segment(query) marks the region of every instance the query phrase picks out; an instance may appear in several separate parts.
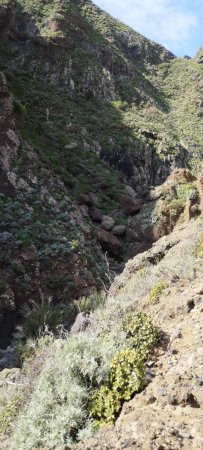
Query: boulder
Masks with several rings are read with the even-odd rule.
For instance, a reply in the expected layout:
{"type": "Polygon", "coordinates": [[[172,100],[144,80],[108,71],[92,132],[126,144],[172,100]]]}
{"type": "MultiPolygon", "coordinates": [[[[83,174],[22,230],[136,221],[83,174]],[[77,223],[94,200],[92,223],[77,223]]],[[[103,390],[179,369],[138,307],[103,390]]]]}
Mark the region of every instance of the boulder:
{"type": "Polygon", "coordinates": [[[77,316],[74,323],[71,328],[70,333],[71,336],[76,334],[80,332],[85,330],[89,324],[90,322],[89,318],[86,316],[84,312],[80,312],[77,316]]]}
{"type": "Polygon", "coordinates": [[[69,143],[71,144],[66,144],[65,147],[65,149],[71,150],[77,148],[77,145],[79,144],[75,143],[69,143]]]}
{"type": "Polygon", "coordinates": [[[126,195],[122,197],[121,200],[122,209],[126,215],[134,215],[141,211],[142,204],[142,200],[138,198],[134,199],[131,197],[126,195]]]}
{"type": "Polygon", "coordinates": [[[127,242],[131,242],[140,241],[143,239],[144,239],[144,234],[141,228],[141,227],[134,228],[128,227],[127,226],[126,233],[126,238],[127,242]]]}
{"type": "Polygon", "coordinates": [[[112,230],[112,234],[114,234],[116,236],[123,236],[125,234],[127,227],[124,225],[116,225],[112,230]]]}
{"type": "Polygon", "coordinates": [[[77,200],[80,206],[81,205],[86,205],[91,206],[91,204],[92,204],[90,199],[88,195],[84,194],[80,194],[77,198],[77,200]]]}
{"type": "Polygon", "coordinates": [[[110,214],[109,212],[109,216],[116,220],[120,218],[124,217],[124,213],[123,210],[119,209],[120,210],[113,210],[110,214]]]}
{"type": "Polygon", "coordinates": [[[119,256],[121,254],[122,250],[122,246],[120,242],[117,237],[105,230],[104,229],[100,229],[98,232],[98,237],[101,244],[102,248],[110,253],[115,256],[119,256]]]}
{"type": "Polygon", "coordinates": [[[101,210],[97,208],[93,207],[89,208],[89,215],[94,222],[101,222],[102,220],[103,214],[101,210]]]}
{"type": "Polygon", "coordinates": [[[112,230],[115,224],[115,220],[111,217],[107,215],[104,215],[102,219],[102,226],[105,230],[109,231],[112,230]]]}
{"type": "Polygon", "coordinates": [[[144,240],[145,241],[139,242],[133,243],[133,242],[129,244],[126,250],[124,257],[124,261],[126,262],[133,258],[137,255],[144,252],[149,249],[151,245],[150,246],[149,242],[144,240]]]}

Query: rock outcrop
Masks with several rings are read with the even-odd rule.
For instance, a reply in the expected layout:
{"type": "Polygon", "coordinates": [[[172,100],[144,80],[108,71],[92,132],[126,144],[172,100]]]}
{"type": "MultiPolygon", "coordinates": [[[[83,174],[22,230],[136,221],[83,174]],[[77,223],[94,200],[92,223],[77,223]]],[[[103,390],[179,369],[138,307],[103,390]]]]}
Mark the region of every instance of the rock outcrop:
{"type": "Polygon", "coordinates": [[[121,243],[118,238],[114,235],[103,229],[100,229],[98,232],[98,238],[100,242],[103,249],[111,254],[115,256],[122,256],[122,247],[121,243]]]}

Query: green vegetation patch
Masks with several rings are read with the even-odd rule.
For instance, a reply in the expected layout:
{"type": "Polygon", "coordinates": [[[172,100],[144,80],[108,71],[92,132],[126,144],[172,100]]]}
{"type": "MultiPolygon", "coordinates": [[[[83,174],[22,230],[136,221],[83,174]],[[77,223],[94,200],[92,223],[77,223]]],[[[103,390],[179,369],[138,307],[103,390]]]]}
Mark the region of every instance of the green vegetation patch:
{"type": "Polygon", "coordinates": [[[55,331],[62,321],[62,310],[56,305],[52,305],[52,299],[50,298],[42,301],[41,303],[27,304],[24,306],[25,312],[25,320],[23,325],[23,329],[26,337],[36,337],[44,333],[46,329],[50,332],[51,331],[55,331]]]}
{"type": "Polygon", "coordinates": [[[130,345],[116,354],[112,361],[109,375],[108,382],[101,387],[98,391],[94,392],[90,405],[90,413],[92,418],[96,421],[96,425],[100,426],[105,423],[113,423],[118,416],[124,401],[130,400],[135,393],[143,389],[146,385],[145,368],[144,364],[157,341],[157,333],[152,324],[151,319],[144,314],[139,314],[135,316],[132,314],[126,316],[123,322],[123,329],[126,333],[127,345],[130,345]]]}
{"type": "Polygon", "coordinates": [[[116,354],[112,362],[108,383],[101,387],[98,393],[93,394],[93,395],[90,407],[90,413],[96,422],[96,425],[100,426],[107,423],[113,423],[118,416],[122,406],[123,402],[131,399],[132,395],[144,388],[146,384],[145,373],[145,368],[142,359],[139,354],[135,349],[128,348],[116,354]]]}
{"type": "Polygon", "coordinates": [[[19,402],[20,402],[20,397],[18,396],[16,396],[6,405],[5,406],[1,405],[1,400],[0,403],[0,437],[4,435],[4,434],[8,429],[8,428],[14,419],[17,414],[19,402]]]}
{"type": "Polygon", "coordinates": [[[155,284],[151,289],[149,295],[149,302],[152,303],[156,303],[159,299],[164,290],[168,288],[168,283],[166,282],[162,282],[155,284]]]}
{"type": "Polygon", "coordinates": [[[185,201],[188,200],[192,200],[196,198],[198,194],[197,188],[191,183],[182,183],[184,184],[179,184],[176,188],[178,199],[185,201]]]}

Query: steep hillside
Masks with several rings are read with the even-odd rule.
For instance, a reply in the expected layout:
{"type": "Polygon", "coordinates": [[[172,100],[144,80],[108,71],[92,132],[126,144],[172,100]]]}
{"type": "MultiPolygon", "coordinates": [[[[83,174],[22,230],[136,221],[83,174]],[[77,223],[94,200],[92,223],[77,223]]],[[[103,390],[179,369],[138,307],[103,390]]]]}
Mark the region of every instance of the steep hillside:
{"type": "Polygon", "coordinates": [[[161,238],[149,251],[137,256],[128,263],[122,275],[115,279],[108,295],[97,310],[91,313],[86,323],[86,328],[72,328],[70,335],[61,335],[55,338],[51,335],[42,337],[34,342],[29,340],[21,355],[24,362],[23,370],[16,369],[6,369],[0,374],[2,403],[0,411],[0,423],[3,433],[2,448],[26,450],[37,448],[50,449],[114,449],[118,448],[135,449],[166,448],[175,450],[191,448],[201,450],[203,441],[202,428],[202,304],[202,262],[203,252],[202,245],[203,227],[202,218],[180,226],[169,236],[161,238]],[[74,440],[80,442],[74,446],[74,440]]]}
{"type": "Polygon", "coordinates": [[[1,194],[0,198],[1,228],[0,238],[1,244],[1,253],[0,272],[1,276],[0,291],[0,311],[6,310],[5,325],[0,331],[1,345],[5,342],[10,331],[8,323],[16,318],[16,308],[27,300],[37,301],[43,293],[52,296],[54,301],[69,300],[79,295],[85,294],[95,286],[102,283],[96,277],[105,275],[105,264],[94,234],[91,234],[91,228],[85,223],[79,208],[73,201],[69,193],[60,179],[51,169],[42,162],[29,144],[21,140],[18,136],[13,116],[13,102],[7,88],[5,77],[1,74],[0,81],[1,111],[0,125],[1,163],[1,194]],[[94,259],[92,255],[94,247],[94,259]]]}
{"type": "Polygon", "coordinates": [[[202,48],[194,59],[177,58],[161,46],[147,39],[98,8],[89,0],[0,0],[0,309],[0,424],[1,450],[29,450],[60,447],[102,449],[106,448],[177,449],[202,448],[202,436],[199,424],[202,420],[202,369],[200,365],[202,330],[200,321],[202,312],[202,240],[203,178],[201,173],[203,156],[203,81],[202,48]],[[115,274],[120,273],[124,272],[112,283],[115,274]]]}
{"type": "MultiPolygon", "coordinates": [[[[202,132],[199,124],[202,92],[202,70],[200,65],[192,61],[174,59],[173,55],[160,46],[147,40],[137,33],[112,18],[88,1],[82,2],[61,1],[44,2],[42,7],[41,2],[18,1],[10,12],[10,22],[2,41],[3,56],[1,66],[6,72],[13,95],[22,105],[27,113],[27,118],[22,110],[18,112],[19,128],[24,137],[33,143],[50,159],[57,169],[63,167],[64,173],[68,163],[68,174],[62,174],[65,181],[77,191],[78,185],[76,179],[79,171],[75,158],[84,160],[84,165],[88,167],[95,164],[88,155],[95,153],[128,176],[136,189],[153,184],[160,184],[175,166],[184,166],[190,164],[190,159],[195,153],[197,165],[201,159],[202,132]],[[77,155],[71,146],[64,151],[64,145],[77,144],[77,155]],[[192,122],[187,108],[194,112],[192,122]],[[46,126],[46,137],[42,132],[46,126]]],[[[86,172],[80,167],[80,177],[85,185],[86,172]]]]}

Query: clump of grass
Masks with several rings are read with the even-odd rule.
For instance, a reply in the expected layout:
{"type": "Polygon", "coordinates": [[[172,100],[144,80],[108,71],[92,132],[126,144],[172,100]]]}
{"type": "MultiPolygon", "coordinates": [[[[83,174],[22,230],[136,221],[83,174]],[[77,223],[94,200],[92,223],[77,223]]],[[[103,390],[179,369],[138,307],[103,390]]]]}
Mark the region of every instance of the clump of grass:
{"type": "Polygon", "coordinates": [[[105,291],[100,291],[102,292],[96,292],[92,294],[87,297],[84,296],[74,302],[78,310],[78,311],[83,312],[89,313],[95,311],[98,307],[102,307],[104,304],[107,296],[105,291]]]}
{"type": "Polygon", "coordinates": [[[62,319],[62,310],[58,306],[53,304],[51,298],[46,299],[42,298],[41,302],[39,303],[34,302],[24,305],[23,311],[25,318],[23,326],[23,329],[26,337],[37,337],[46,332],[46,330],[51,331],[55,331],[61,323],[62,319]]]}

